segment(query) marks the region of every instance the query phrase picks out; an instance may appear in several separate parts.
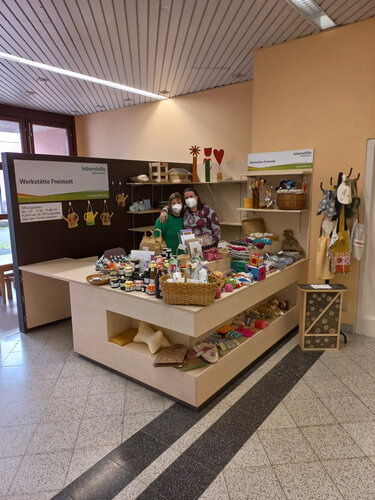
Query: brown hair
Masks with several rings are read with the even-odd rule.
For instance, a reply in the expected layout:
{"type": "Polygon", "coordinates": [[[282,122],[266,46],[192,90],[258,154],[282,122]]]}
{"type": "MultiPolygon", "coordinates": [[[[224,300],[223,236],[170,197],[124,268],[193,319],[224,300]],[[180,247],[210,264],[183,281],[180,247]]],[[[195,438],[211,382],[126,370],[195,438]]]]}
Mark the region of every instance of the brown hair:
{"type": "Polygon", "coordinates": [[[169,198],[169,207],[171,210],[171,203],[174,199],[178,199],[181,200],[182,205],[183,203],[183,199],[181,194],[177,192],[175,192],[171,194],[169,198]]]}

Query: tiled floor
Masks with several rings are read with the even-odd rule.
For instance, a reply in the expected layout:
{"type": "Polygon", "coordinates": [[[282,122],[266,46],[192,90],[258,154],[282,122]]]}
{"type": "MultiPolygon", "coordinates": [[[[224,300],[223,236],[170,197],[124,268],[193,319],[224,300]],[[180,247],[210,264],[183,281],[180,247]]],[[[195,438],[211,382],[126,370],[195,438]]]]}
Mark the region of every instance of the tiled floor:
{"type": "Polygon", "coordinates": [[[6,306],[3,302],[2,296],[0,296],[0,338],[5,337],[12,333],[19,332],[18,321],[17,309],[16,294],[13,286],[13,298],[10,300],[8,300],[6,306]]]}
{"type": "Polygon", "coordinates": [[[375,338],[352,335],[339,352],[327,352],[314,359],[299,352],[294,337],[273,351],[205,410],[197,414],[166,398],[77,356],[73,351],[70,321],[36,330],[28,335],[16,334],[0,340],[0,499],[35,500],[58,498],[172,499],[236,500],[241,499],[375,499],[375,338]]]}

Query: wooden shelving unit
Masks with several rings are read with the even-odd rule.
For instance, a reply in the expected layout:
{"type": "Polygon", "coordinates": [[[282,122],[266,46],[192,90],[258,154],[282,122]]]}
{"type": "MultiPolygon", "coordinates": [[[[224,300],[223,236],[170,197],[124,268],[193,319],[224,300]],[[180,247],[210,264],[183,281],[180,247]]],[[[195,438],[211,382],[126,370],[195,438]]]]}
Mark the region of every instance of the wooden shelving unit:
{"type": "Polygon", "coordinates": [[[128,228],[129,231],[134,232],[138,232],[142,233],[146,231],[150,231],[154,229],[155,226],[153,226],[149,225],[149,226],[138,227],[132,228],[128,228]]]}
{"type": "Polygon", "coordinates": [[[300,213],[309,211],[309,209],[295,210],[291,210],[271,209],[264,209],[246,208],[238,208],[235,210],[242,211],[256,212],[271,213],[300,213]]]}
{"type": "Polygon", "coordinates": [[[312,169],[291,169],[289,170],[260,170],[248,171],[248,173],[244,174],[247,177],[254,177],[275,176],[280,176],[287,177],[291,175],[312,175],[312,169]]]}
{"type": "Polygon", "coordinates": [[[149,185],[154,186],[169,186],[192,185],[201,185],[210,184],[208,185],[217,184],[237,184],[241,183],[246,182],[246,179],[231,179],[233,180],[214,181],[206,182],[202,181],[196,182],[187,182],[175,183],[169,182],[167,183],[149,182],[130,183],[126,183],[126,185],[131,186],[145,186],[149,185]]]}
{"type": "Polygon", "coordinates": [[[160,213],[160,210],[156,209],[150,209],[152,210],[135,211],[127,211],[128,214],[137,215],[145,214],[160,213]]]}

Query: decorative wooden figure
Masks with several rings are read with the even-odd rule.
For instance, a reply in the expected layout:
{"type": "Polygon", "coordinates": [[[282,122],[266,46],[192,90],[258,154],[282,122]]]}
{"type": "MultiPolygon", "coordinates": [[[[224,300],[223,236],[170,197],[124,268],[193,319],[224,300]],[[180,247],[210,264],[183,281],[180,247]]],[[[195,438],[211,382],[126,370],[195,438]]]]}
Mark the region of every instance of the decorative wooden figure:
{"type": "Polygon", "coordinates": [[[68,212],[66,218],[63,214],[62,217],[68,224],[68,227],[69,229],[74,228],[78,226],[78,222],[79,218],[78,214],[74,212],[72,206],[71,202],[69,202],[68,212]]]}
{"type": "Polygon", "coordinates": [[[190,153],[193,157],[193,183],[198,182],[197,167],[197,158],[200,153],[200,147],[195,145],[196,146],[192,146],[189,148],[190,152],[190,153]]]}
{"type": "Polygon", "coordinates": [[[98,214],[98,212],[95,212],[94,214],[90,200],[88,200],[88,206],[87,211],[88,212],[84,213],[84,219],[86,223],[87,226],[94,226],[95,224],[95,219],[98,214]]]}
{"type": "MultiPolygon", "coordinates": [[[[119,193],[117,194],[115,198],[117,203],[117,206],[121,207],[125,207],[125,203],[127,198],[128,198],[128,195],[125,195],[124,192],[121,192],[119,193]]],[[[119,182],[119,186],[120,192],[121,190],[121,186],[122,184],[120,180],[119,182]]]]}
{"type": "Polygon", "coordinates": [[[113,212],[109,213],[109,212],[106,200],[104,200],[104,209],[102,213],[100,214],[100,218],[103,226],[110,226],[111,224],[111,219],[114,214],[113,212]]]}
{"type": "Polygon", "coordinates": [[[224,154],[224,150],[222,149],[219,150],[215,149],[214,149],[213,153],[218,164],[219,169],[217,173],[217,181],[222,181],[223,177],[223,175],[221,171],[221,165],[223,158],[224,154]]]}
{"type": "Polygon", "coordinates": [[[210,157],[212,153],[212,148],[204,148],[204,152],[206,157],[203,162],[205,166],[205,180],[206,182],[210,182],[210,171],[212,167],[211,166],[211,159],[210,157]]]}

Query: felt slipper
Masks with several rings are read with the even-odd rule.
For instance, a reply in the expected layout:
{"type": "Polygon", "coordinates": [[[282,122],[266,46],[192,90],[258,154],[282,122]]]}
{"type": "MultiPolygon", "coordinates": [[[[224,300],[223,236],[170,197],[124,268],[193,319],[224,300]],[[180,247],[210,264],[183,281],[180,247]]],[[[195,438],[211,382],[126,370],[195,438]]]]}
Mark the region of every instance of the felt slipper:
{"type": "Polygon", "coordinates": [[[206,361],[210,363],[215,363],[218,361],[219,357],[217,349],[215,345],[208,343],[203,343],[197,345],[193,348],[198,355],[200,356],[206,361]]]}

